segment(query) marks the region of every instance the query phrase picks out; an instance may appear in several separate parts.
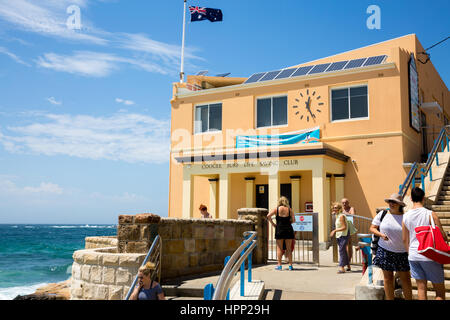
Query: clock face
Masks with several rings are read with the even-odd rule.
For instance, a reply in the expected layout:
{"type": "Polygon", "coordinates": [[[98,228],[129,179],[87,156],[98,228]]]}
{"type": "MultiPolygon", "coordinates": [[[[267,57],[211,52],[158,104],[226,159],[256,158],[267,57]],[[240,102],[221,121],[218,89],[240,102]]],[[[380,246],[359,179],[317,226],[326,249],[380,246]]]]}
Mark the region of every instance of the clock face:
{"type": "Polygon", "coordinates": [[[321,96],[317,92],[313,90],[306,89],[306,91],[299,93],[299,97],[294,100],[298,103],[292,107],[295,111],[295,115],[299,117],[302,121],[304,118],[307,122],[311,121],[315,122],[317,115],[321,113],[321,109],[324,104],[321,100],[321,96]]]}

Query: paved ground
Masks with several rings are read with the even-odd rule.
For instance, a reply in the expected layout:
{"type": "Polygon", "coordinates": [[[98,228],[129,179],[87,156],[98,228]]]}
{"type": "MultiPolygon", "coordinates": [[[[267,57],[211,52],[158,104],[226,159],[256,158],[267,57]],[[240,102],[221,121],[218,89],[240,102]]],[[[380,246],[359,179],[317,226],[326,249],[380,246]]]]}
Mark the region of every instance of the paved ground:
{"type": "MultiPolygon", "coordinates": [[[[283,271],[278,271],[274,270],[276,263],[272,260],[268,265],[260,266],[253,267],[253,279],[265,281],[266,296],[266,300],[354,300],[355,286],[362,280],[361,266],[354,265],[351,272],[347,272],[343,274],[337,274],[337,264],[332,262],[332,247],[326,251],[320,251],[320,266],[301,264],[293,264],[294,270],[292,271],[287,270],[287,264],[283,264],[283,271]]],[[[219,277],[217,274],[200,278],[183,281],[181,287],[198,288],[203,288],[206,284],[211,283],[215,286],[219,277]]],[[[235,278],[239,278],[239,273],[235,278]]]]}

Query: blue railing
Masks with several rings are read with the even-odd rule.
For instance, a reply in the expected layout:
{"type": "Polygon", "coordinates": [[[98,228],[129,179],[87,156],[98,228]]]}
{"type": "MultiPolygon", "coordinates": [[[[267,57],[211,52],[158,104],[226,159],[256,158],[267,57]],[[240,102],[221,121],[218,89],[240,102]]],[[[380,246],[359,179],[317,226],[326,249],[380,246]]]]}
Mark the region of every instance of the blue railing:
{"type": "Polygon", "coordinates": [[[248,282],[252,282],[252,265],[251,261],[252,257],[252,252],[256,246],[257,242],[255,239],[257,235],[257,232],[252,231],[244,232],[244,240],[238,249],[234,252],[232,256],[225,258],[225,265],[217,283],[216,288],[211,284],[206,285],[204,289],[204,300],[229,300],[229,290],[231,282],[238,268],[241,267],[240,277],[241,275],[240,286],[240,295],[245,296],[245,260],[248,259],[248,282]]]}
{"type": "Polygon", "coordinates": [[[434,180],[433,179],[432,174],[432,165],[434,161],[438,167],[439,163],[438,152],[443,152],[446,146],[448,151],[450,151],[450,147],[449,142],[450,142],[448,130],[450,126],[444,126],[441,130],[438,137],[434,142],[433,148],[429,154],[425,167],[419,170],[419,166],[416,161],[411,168],[406,178],[403,183],[399,187],[399,193],[403,198],[406,194],[409,188],[414,188],[416,184],[416,178],[420,175],[422,189],[425,191],[425,177],[429,177],[430,181],[434,180]]]}

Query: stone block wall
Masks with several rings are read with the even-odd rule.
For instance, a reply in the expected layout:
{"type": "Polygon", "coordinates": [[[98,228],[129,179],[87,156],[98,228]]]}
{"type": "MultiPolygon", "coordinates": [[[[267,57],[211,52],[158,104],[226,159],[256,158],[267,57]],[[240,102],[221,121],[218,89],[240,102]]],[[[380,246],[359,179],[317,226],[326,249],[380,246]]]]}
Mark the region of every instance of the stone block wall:
{"type": "Polygon", "coordinates": [[[112,247],[117,247],[118,243],[117,237],[115,236],[100,236],[96,237],[86,237],[85,240],[85,249],[103,248],[112,247]]]}
{"type": "Polygon", "coordinates": [[[257,233],[257,245],[254,250],[253,257],[252,261],[256,264],[267,264],[268,256],[268,222],[267,218],[268,210],[263,208],[241,208],[237,210],[238,212],[238,219],[241,220],[252,221],[254,224],[254,229],[257,233]]]}
{"type": "Polygon", "coordinates": [[[231,255],[239,246],[243,240],[243,232],[255,230],[255,222],[248,220],[197,219],[160,218],[154,215],[123,215],[119,217],[118,238],[118,246],[119,252],[136,253],[147,253],[154,238],[159,234],[162,241],[162,256],[161,281],[177,277],[202,274],[202,273],[222,270],[225,257],[231,255]]]}
{"type": "Polygon", "coordinates": [[[124,299],[139,269],[145,258],[145,254],[122,253],[118,253],[117,247],[80,250],[74,252],[73,256],[74,262],[72,266],[71,300],[120,300],[124,299]]]}

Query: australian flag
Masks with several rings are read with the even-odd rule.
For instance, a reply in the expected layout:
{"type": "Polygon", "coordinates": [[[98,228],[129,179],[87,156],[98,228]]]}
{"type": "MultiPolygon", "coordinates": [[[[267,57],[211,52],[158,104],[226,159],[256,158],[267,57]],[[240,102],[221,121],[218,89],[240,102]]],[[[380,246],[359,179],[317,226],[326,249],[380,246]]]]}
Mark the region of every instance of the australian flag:
{"type": "Polygon", "coordinates": [[[208,20],[212,22],[222,21],[222,11],[219,9],[208,8],[195,6],[196,7],[190,6],[189,7],[189,8],[191,16],[191,22],[197,21],[208,20]]]}

